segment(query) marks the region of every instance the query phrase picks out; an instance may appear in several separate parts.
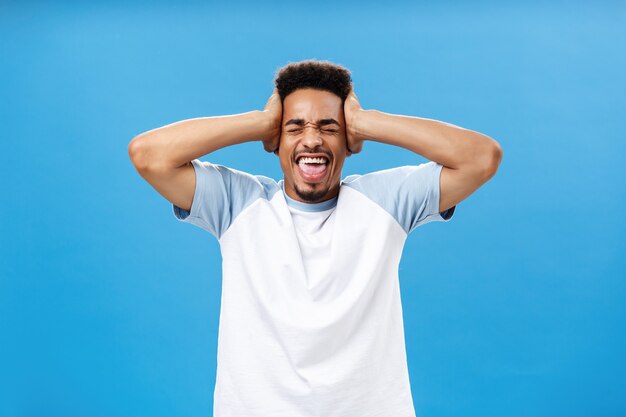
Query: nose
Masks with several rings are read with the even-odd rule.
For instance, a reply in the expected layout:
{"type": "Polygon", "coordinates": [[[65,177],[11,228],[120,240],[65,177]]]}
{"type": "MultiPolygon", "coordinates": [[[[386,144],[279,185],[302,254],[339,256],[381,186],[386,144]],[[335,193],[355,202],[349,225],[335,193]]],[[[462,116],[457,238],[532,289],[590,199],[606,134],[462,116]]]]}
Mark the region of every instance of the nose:
{"type": "Polygon", "coordinates": [[[314,148],[323,144],[321,133],[317,126],[313,125],[304,125],[304,131],[303,135],[302,140],[303,145],[310,148],[314,148]]]}

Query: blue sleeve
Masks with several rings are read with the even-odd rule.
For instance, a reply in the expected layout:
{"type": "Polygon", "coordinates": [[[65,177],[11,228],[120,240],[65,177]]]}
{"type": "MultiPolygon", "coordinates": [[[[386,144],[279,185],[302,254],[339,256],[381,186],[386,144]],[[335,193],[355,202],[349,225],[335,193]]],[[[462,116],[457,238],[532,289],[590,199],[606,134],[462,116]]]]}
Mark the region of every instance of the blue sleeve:
{"type": "Polygon", "coordinates": [[[239,213],[258,198],[267,198],[268,184],[264,184],[259,177],[223,166],[195,159],[191,161],[196,175],[196,184],[191,210],[185,210],[173,204],[173,211],[176,218],[181,221],[190,223],[209,232],[219,239],[230,226],[239,213]]]}
{"type": "Polygon", "coordinates": [[[424,224],[434,221],[449,221],[453,216],[456,206],[439,213],[440,191],[440,177],[443,165],[431,161],[415,166],[406,166],[379,171],[363,175],[349,176],[344,180],[344,184],[362,193],[381,207],[394,217],[407,233],[424,224]]]}

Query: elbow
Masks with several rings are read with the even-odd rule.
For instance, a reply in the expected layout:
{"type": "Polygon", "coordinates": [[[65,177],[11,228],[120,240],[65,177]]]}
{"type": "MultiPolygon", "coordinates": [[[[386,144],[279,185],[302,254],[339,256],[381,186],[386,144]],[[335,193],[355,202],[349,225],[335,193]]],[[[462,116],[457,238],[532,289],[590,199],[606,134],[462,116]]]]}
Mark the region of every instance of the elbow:
{"type": "Polygon", "coordinates": [[[475,161],[474,166],[476,167],[477,173],[482,178],[483,182],[490,180],[497,172],[503,156],[503,151],[501,145],[496,141],[489,137],[488,140],[484,142],[482,149],[478,154],[479,155],[475,161]]]}
{"type": "Polygon", "coordinates": [[[146,168],[146,147],[144,141],[140,136],[135,136],[128,145],[128,156],[138,172],[139,171],[146,168]]]}
{"type": "Polygon", "coordinates": [[[128,154],[136,170],[144,177],[154,175],[158,175],[170,173],[175,166],[168,162],[163,156],[162,146],[159,142],[157,136],[149,136],[142,134],[132,139],[128,146],[128,154]]]}
{"type": "Polygon", "coordinates": [[[492,178],[496,173],[502,160],[503,154],[503,150],[501,145],[495,140],[491,139],[490,143],[487,149],[484,154],[485,155],[484,172],[487,180],[492,178]]]}
{"type": "Polygon", "coordinates": [[[128,146],[128,154],[134,166],[138,172],[143,172],[148,170],[150,166],[150,151],[148,147],[147,140],[146,138],[140,135],[132,139],[128,146]]]}

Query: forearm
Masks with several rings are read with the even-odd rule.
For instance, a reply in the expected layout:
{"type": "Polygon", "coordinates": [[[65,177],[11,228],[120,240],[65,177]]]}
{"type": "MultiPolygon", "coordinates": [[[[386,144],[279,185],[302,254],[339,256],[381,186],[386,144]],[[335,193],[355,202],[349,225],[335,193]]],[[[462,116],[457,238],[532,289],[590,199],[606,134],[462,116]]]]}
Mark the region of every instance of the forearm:
{"type": "Polygon", "coordinates": [[[181,121],[145,132],[135,137],[129,146],[129,152],[134,163],[138,168],[163,169],[171,169],[179,167],[192,160],[228,146],[260,139],[267,131],[269,121],[262,111],[252,111],[245,113],[233,115],[195,118],[181,121]]]}
{"type": "Polygon", "coordinates": [[[358,135],[366,139],[402,147],[421,155],[427,159],[437,162],[447,167],[454,169],[464,168],[489,169],[493,166],[501,147],[494,139],[485,135],[447,123],[430,119],[390,114],[374,110],[365,110],[357,123],[358,135]]]}

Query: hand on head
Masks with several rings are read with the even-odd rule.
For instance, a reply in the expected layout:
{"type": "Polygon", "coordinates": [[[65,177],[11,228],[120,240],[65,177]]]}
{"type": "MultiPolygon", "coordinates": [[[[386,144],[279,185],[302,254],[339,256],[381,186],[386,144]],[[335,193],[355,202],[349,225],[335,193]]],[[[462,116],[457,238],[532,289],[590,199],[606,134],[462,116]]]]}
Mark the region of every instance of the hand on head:
{"type": "Polygon", "coordinates": [[[268,152],[276,153],[278,150],[281,132],[282,116],[282,105],[280,96],[276,87],[268,100],[263,111],[267,116],[268,124],[266,134],[262,139],[264,149],[268,152]]]}
{"type": "MultiPolygon", "coordinates": [[[[264,149],[268,152],[277,153],[279,145],[282,127],[282,116],[283,110],[281,98],[276,87],[268,100],[263,111],[267,115],[268,125],[266,133],[262,139],[264,149]]],[[[352,87],[344,102],[344,115],[346,126],[346,136],[348,155],[359,153],[362,149],[364,138],[358,136],[358,126],[359,120],[363,112],[364,112],[352,87]]]]}
{"type": "Polygon", "coordinates": [[[358,132],[358,121],[364,110],[362,108],[354,91],[353,86],[344,102],[344,114],[346,125],[346,135],[348,154],[359,153],[362,149],[364,138],[359,137],[358,132]]]}

